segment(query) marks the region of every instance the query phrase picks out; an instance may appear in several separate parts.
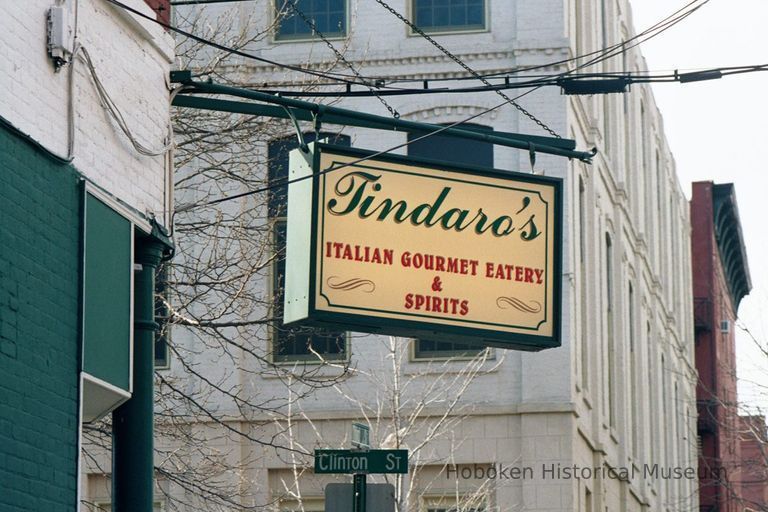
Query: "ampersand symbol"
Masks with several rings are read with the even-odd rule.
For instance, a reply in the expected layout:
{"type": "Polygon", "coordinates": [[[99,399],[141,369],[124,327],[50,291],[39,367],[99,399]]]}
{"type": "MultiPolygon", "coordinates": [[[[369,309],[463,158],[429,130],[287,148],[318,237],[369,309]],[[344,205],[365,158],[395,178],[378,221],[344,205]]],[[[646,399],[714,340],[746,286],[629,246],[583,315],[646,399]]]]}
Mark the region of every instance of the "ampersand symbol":
{"type": "Polygon", "coordinates": [[[439,276],[435,276],[433,280],[432,287],[431,287],[433,291],[437,292],[442,291],[442,284],[439,276]]]}

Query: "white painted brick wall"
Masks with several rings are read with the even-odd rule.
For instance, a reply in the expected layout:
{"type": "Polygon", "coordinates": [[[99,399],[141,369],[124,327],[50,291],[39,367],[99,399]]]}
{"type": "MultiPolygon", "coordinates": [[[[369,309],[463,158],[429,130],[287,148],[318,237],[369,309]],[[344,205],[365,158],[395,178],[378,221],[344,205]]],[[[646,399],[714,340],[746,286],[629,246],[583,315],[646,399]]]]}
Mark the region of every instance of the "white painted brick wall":
{"type": "MultiPolygon", "coordinates": [[[[646,320],[653,326],[654,357],[664,353],[672,374],[681,375],[682,394],[693,400],[690,345],[685,358],[672,349],[672,343],[693,344],[689,315],[673,314],[672,290],[677,286],[683,303],[690,286],[689,270],[682,255],[673,260],[663,249],[657,262],[639,241],[638,233],[647,233],[642,199],[626,197],[638,173],[648,174],[636,149],[640,139],[638,117],[640,94],[644,96],[649,129],[661,155],[664,200],[674,199],[679,206],[673,226],[658,235],[660,241],[686,232],[686,204],[674,172],[674,162],[664,139],[662,121],[648,88],[639,86],[630,95],[631,140],[624,140],[621,95],[612,102],[611,155],[601,153],[589,167],[557,157],[538,155],[537,169],[566,179],[565,210],[563,347],[534,354],[509,352],[497,372],[482,377],[467,393],[462,403],[503,412],[510,421],[510,434],[496,454],[487,453],[488,438],[499,429],[498,418],[485,418],[457,433],[467,444],[453,454],[463,461],[487,462],[494,455],[498,461],[538,464],[545,460],[591,466],[595,464],[628,465],[631,425],[622,418],[613,429],[608,427],[605,409],[605,338],[602,297],[605,262],[601,255],[604,231],[609,224],[615,228],[616,316],[625,315],[628,269],[633,269],[639,340],[646,320]],[[590,244],[588,342],[592,355],[590,392],[576,391],[580,326],[579,306],[581,282],[575,283],[578,266],[575,239],[583,236],[590,244]],[[594,215],[585,234],[578,232],[578,216],[572,200],[578,195],[577,174],[582,167],[593,188],[588,207],[594,215]],[[633,148],[625,165],[624,147],[633,148]],[[520,405],[528,414],[518,415],[520,405]]],[[[491,28],[488,32],[436,36],[439,41],[480,72],[498,71],[517,66],[556,61],[571,56],[576,39],[570,31],[575,13],[574,3],[557,0],[489,0],[491,28]]],[[[350,0],[350,40],[346,55],[363,74],[433,78],[464,72],[422,38],[410,36],[403,24],[372,0],[350,0]]],[[[563,136],[576,138],[579,150],[603,145],[601,98],[574,98],[562,96],[557,88],[543,88],[520,100],[521,104],[563,136]]],[[[496,105],[502,99],[492,94],[440,95],[386,98],[408,120],[447,124],[468,117],[470,113],[496,105]]],[[[497,492],[511,496],[510,504],[524,500],[526,510],[573,510],[575,487],[549,482],[525,482],[497,492]]],[[[295,64],[331,59],[332,54],[323,42],[267,42],[253,52],[279,62],[295,64]]],[[[331,390],[318,393],[316,401],[305,403],[303,410],[312,415],[335,418],[340,429],[357,413],[331,390]]],[[[492,125],[497,130],[546,135],[537,125],[508,106],[474,122],[492,125]]],[[[353,339],[354,363],[363,372],[383,372],[386,354],[375,337],[353,339]]],[[[357,147],[380,150],[405,142],[402,133],[347,129],[357,147]]],[[[495,149],[495,167],[516,171],[529,171],[528,153],[499,147],[495,149]]],[[[242,59],[244,80],[269,81],[293,76],[279,70],[242,59]]],[[[271,1],[238,3],[236,20],[258,12],[262,30],[271,22],[271,1]]],[[[665,425],[659,413],[659,395],[641,394],[640,418],[656,418],[649,426],[663,431],[665,425]]],[[[692,488],[670,496],[656,483],[642,489],[632,488],[655,506],[691,494],[692,488]]],[[[617,378],[627,380],[626,319],[617,319],[614,335],[620,343],[617,378]]],[[[599,37],[594,2],[584,2],[587,51],[595,50],[599,37]]],[[[344,99],[336,105],[386,116],[386,109],[375,99],[344,99]]],[[[349,391],[357,396],[376,397],[376,386],[358,377],[349,380],[349,391]]],[[[619,0],[620,12],[612,13],[609,25],[618,35],[622,24],[631,25],[627,0],[619,0]]],[[[286,393],[281,382],[266,378],[253,385],[266,396],[286,393]]],[[[629,393],[624,385],[618,386],[619,416],[626,417],[629,393]]],[[[608,496],[619,496],[622,483],[610,481],[599,491],[608,496]]],[[[645,68],[637,49],[628,56],[629,69],[645,68]]],[[[646,428],[639,433],[646,461],[651,437],[646,428]]],[[[387,2],[400,13],[407,14],[408,0],[392,0],[387,2]]],[[[598,488],[592,487],[595,507],[611,502],[598,496],[598,488]]],[[[644,361],[637,370],[644,380],[650,369],[644,361]]],[[[231,7],[208,7],[211,17],[231,7]]],[[[653,374],[655,391],[660,392],[661,375],[653,374]]],[[[604,69],[616,70],[621,59],[613,59],[604,69]]],[[[425,363],[410,363],[411,371],[425,363]]]]}
{"type": "MultiPolygon", "coordinates": [[[[97,72],[105,88],[118,106],[135,137],[146,146],[161,149],[168,134],[169,104],[166,82],[173,55],[173,41],[158,25],[126,14],[104,0],[67,0],[63,3],[73,21],[76,1],[78,5],[78,37],[80,44],[90,52],[97,72]]],[[[0,20],[0,42],[4,55],[1,66],[4,84],[0,99],[0,115],[47,148],[63,157],[67,152],[67,130],[68,66],[56,73],[47,54],[46,13],[56,0],[30,0],[6,5],[0,20]]],[[[166,180],[166,158],[139,156],[100,105],[90,76],[83,62],[79,60],[76,65],[74,103],[75,143],[73,165],[88,178],[141,212],[153,212],[162,220],[165,208],[166,180]]],[[[123,0],[130,7],[154,17],[154,13],[143,0],[123,0]]]]}

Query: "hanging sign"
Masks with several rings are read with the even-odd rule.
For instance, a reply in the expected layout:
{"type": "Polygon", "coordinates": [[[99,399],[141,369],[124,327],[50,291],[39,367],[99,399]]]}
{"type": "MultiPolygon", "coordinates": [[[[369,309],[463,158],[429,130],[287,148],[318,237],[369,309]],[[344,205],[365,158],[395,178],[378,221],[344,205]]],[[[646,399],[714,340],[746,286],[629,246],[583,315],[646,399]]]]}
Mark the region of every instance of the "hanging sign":
{"type": "Polygon", "coordinates": [[[530,350],[560,346],[562,180],[542,176],[449,165],[397,156],[375,156],[368,152],[313,143],[307,153],[295,149],[290,156],[290,179],[289,192],[284,323],[301,322],[332,328],[530,350]]]}

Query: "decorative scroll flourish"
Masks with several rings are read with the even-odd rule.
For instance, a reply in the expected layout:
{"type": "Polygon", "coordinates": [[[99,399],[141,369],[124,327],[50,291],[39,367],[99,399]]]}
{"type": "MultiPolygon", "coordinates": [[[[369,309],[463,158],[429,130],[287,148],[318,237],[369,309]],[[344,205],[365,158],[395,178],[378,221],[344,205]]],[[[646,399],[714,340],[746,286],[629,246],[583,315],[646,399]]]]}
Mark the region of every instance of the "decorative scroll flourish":
{"type": "Polygon", "coordinates": [[[345,280],[340,280],[339,276],[331,276],[326,280],[326,284],[331,288],[335,290],[348,291],[359,289],[366,293],[372,293],[376,287],[374,282],[370,280],[358,278],[353,278],[345,280]]]}
{"type": "Polygon", "coordinates": [[[511,307],[525,313],[539,313],[543,306],[537,301],[530,301],[530,303],[526,303],[520,299],[515,297],[498,297],[496,302],[498,307],[501,309],[506,309],[511,307]]]}

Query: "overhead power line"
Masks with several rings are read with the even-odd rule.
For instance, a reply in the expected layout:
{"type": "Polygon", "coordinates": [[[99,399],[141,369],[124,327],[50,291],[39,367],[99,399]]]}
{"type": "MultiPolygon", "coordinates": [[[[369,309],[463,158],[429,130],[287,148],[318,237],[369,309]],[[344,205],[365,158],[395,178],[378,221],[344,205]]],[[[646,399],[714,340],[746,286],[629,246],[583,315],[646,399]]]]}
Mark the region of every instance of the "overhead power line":
{"type": "MultiPolygon", "coordinates": [[[[387,84],[422,82],[426,84],[448,80],[477,80],[475,76],[421,79],[357,75],[353,76],[347,74],[332,72],[323,72],[295,65],[285,64],[261,57],[199,36],[175,26],[163,22],[134,9],[117,0],[105,0],[133,14],[200,43],[237,56],[325,79],[328,83],[315,85],[337,85],[374,87],[381,91],[389,88],[387,84]]],[[[480,77],[486,78],[511,76],[579,61],[590,57],[594,58],[569,72],[574,72],[586,67],[617,56],[640,43],[649,39],[668,29],[710,1],[711,0],[694,0],[664,19],[635,36],[606,48],[565,59],[545,63],[538,65],[512,68],[508,70],[486,74],[479,74],[480,77]]],[[[234,3],[255,0],[179,0],[171,5],[188,5],[214,3],[234,3]]]]}
{"type": "MultiPolygon", "coordinates": [[[[253,89],[289,97],[319,97],[346,98],[375,96],[395,96],[449,94],[473,94],[492,91],[536,88],[550,86],[562,87],[566,94],[604,94],[625,92],[627,87],[634,84],[651,83],[688,83],[722,78],[732,75],[768,71],[768,64],[717,68],[659,74],[637,73],[599,73],[538,75],[526,80],[511,81],[508,76],[499,83],[488,85],[467,87],[407,88],[389,88],[373,92],[366,90],[355,91],[350,89],[330,91],[304,91],[292,89],[254,87],[253,89]]],[[[337,84],[325,84],[330,87],[337,84]]]]}
{"type": "MultiPolygon", "coordinates": [[[[710,0],[694,0],[665,19],[638,35],[609,47],[582,55],[559,61],[521,68],[517,68],[505,74],[518,74],[548,67],[556,66],[589,59],[574,68],[555,75],[532,80],[528,86],[535,89],[541,87],[549,80],[563,79],[579,70],[625,53],[629,49],[667,30],[687,17],[710,0]]],[[[123,4],[117,0],[107,1],[139,16],[198,42],[229,53],[297,72],[305,73],[348,86],[359,85],[381,87],[385,85],[380,78],[365,77],[353,70],[357,74],[354,78],[338,73],[323,73],[298,66],[279,63],[211,41],[145,15],[123,4]]],[[[213,204],[265,191],[278,186],[285,186],[285,182],[272,184],[263,188],[208,202],[203,204],[213,204]]],[[[446,129],[461,124],[516,100],[531,92],[530,90],[513,98],[506,98],[504,102],[462,121],[449,125],[446,129]]],[[[223,3],[227,1],[239,2],[249,0],[179,0],[173,5],[186,5],[208,3],[223,3]]],[[[470,76],[459,79],[481,79],[501,75],[497,74],[482,75],[469,68],[470,76]]],[[[410,141],[379,152],[369,158],[388,153],[414,142],[410,141]]],[[[419,138],[426,138],[440,132],[440,130],[423,135],[419,138]]],[[[486,83],[485,88],[498,88],[498,85],[486,83]]],[[[415,28],[410,22],[395,12],[400,19],[415,28]]],[[[462,65],[461,59],[448,55],[462,65]]],[[[383,6],[387,6],[384,2],[377,0],[383,6]]],[[[434,43],[438,48],[442,48],[439,44],[434,43]]],[[[390,83],[396,83],[393,79],[390,83]]]]}
{"type": "Polygon", "coordinates": [[[196,35],[147,15],[117,0],[104,0],[127,11],[135,15],[159,25],[167,29],[206,45],[231,54],[254,60],[277,67],[330,80],[335,80],[342,83],[348,83],[352,84],[357,83],[352,80],[347,79],[341,76],[317,71],[299,66],[281,63],[230,47],[226,46],[196,35]]]}
{"type": "MultiPolygon", "coordinates": [[[[710,0],[692,0],[668,16],[629,39],[621,41],[611,46],[580,55],[537,65],[518,67],[499,72],[478,75],[484,78],[501,77],[523,73],[576,62],[592,57],[596,57],[573,71],[585,66],[592,65],[617,56],[632,47],[636,46],[635,41],[639,43],[644,42],[670,28],[706,4],[710,0]]],[[[373,84],[382,88],[387,84],[417,82],[423,81],[423,79],[411,78],[395,78],[388,76],[375,76],[369,77],[364,76],[355,78],[362,78],[366,83],[360,84],[367,86],[373,84]]],[[[237,3],[254,1],[256,0],[177,0],[171,2],[171,5],[201,5],[223,3],[237,3]]],[[[330,79],[346,83],[355,77],[339,73],[326,73],[330,79]]],[[[447,80],[477,80],[475,75],[460,77],[427,79],[427,82],[437,82],[447,80]]],[[[173,26],[168,28],[174,30],[173,26]]]]}
{"type": "MultiPolygon", "coordinates": [[[[390,6],[383,0],[374,0],[414,31],[429,42],[456,63],[468,72],[475,78],[481,81],[487,86],[493,87],[488,81],[468,65],[409,20],[403,16],[390,6]]],[[[494,91],[517,110],[554,137],[560,138],[562,137],[553,130],[529,111],[516,102],[499,89],[495,89],[494,91]]]]}
{"type": "MultiPolygon", "coordinates": [[[[383,101],[382,96],[417,95],[439,93],[473,93],[487,91],[497,92],[510,89],[531,88],[554,85],[562,87],[566,93],[583,90],[588,94],[623,91],[625,87],[634,83],[665,81],[676,81],[671,74],[665,77],[654,76],[647,80],[633,77],[642,75],[627,73],[576,75],[577,71],[618,56],[632,48],[666,31],[706,4],[709,0],[693,0],[663,19],[634,36],[605,48],[570,58],[534,66],[519,67],[499,72],[447,78],[427,78],[367,77],[358,72],[351,63],[342,56],[341,60],[352,70],[354,76],[328,72],[322,74],[327,82],[315,83],[312,87],[331,87],[341,85],[345,86],[345,91],[300,91],[276,88],[291,84],[267,84],[253,88],[296,97],[377,97],[394,116],[394,110],[383,101]],[[486,84],[482,87],[448,88],[434,88],[429,85],[435,82],[471,80],[489,80],[494,78],[503,79],[503,84],[486,84]],[[515,75],[553,66],[580,62],[576,67],[566,72],[553,75],[526,76],[527,80],[511,81],[515,75]],[[586,83],[584,76],[595,78],[615,78],[604,82],[586,83]],[[421,88],[401,88],[393,85],[420,82],[421,88]],[[364,86],[367,91],[353,91],[352,87],[357,85],[364,86]],[[578,81],[563,77],[569,74],[578,77],[578,81]],[[627,81],[620,77],[630,77],[627,81]]],[[[340,52],[325,38],[318,34],[337,56],[340,52]]],[[[295,2],[288,1],[287,5],[295,8],[295,2]]],[[[195,0],[195,3],[210,3],[205,0],[195,0]]],[[[310,27],[316,30],[309,19],[310,27]]]]}
{"type": "MultiPolygon", "coordinates": [[[[699,2],[699,0],[695,0],[647,30],[631,39],[597,52],[593,52],[587,55],[597,55],[598,56],[572,70],[568,70],[549,78],[563,78],[577,70],[603,60],[620,54],[633,46],[628,46],[628,41],[634,41],[635,45],[641,42],[640,38],[644,35],[652,37],[676,24],[710,0],[706,0],[698,6],[691,9],[686,12],[685,9],[699,2]]],[[[508,103],[507,101],[461,121],[452,124],[439,130],[425,134],[418,138],[376,153],[366,158],[373,158],[380,155],[386,154],[406,146],[418,140],[432,136],[446,129],[463,124],[499,108],[508,103]]],[[[265,187],[209,201],[199,205],[190,205],[190,208],[216,204],[251,195],[265,192],[271,189],[294,182],[289,180],[282,180],[278,183],[270,184],[265,187]]],[[[530,90],[517,96],[512,100],[517,100],[532,91],[530,90]]],[[[339,169],[341,167],[328,169],[323,172],[331,172],[339,169]]],[[[353,165],[361,162],[357,161],[343,166],[353,165]]],[[[539,88],[541,84],[537,84],[532,87],[539,88]]]]}
{"type": "Polygon", "coordinates": [[[342,62],[346,65],[361,82],[364,82],[369,92],[379,100],[394,118],[399,118],[400,114],[385,100],[379,95],[374,87],[367,83],[351,62],[346,59],[343,53],[338,50],[325,36],[317,27],[314,21],[310,19],[307,15],[298,8],[297,4],[297,0],[283,0],[283,7],[288,6],[294,13],[300,17],[303,21],[327,46],[336,56],[342,62]]]}
{"type": "MultiPolygon", "coordinates": [[[[200,93],[209,94],[228,94],[250,99],[277,103],[285,107],[320,113],[325,117],[344,117],[349,120],[356,119],[359,126],[387,129],[396,128],[419,133],[418,137],[350,163],[337,165],[325,170],[319,174],[333,172],[400,149],[420,140],[445,132],[460,137],[481,139],[496,144],[500,144],[521,149],[526,149],[532,153],[536,151],[563,156],[570,158],[576,157],[588,163],[596,153],[596,148],[590,152],[574,151],[557,141],[552,144],[533,142],[533,139],[543,139],[539,137],[529,137],[527,141],[508,136],[496,136],[492,134],[479,134],[475,132],[457,133],[454,128],[507,105],[506,101],[461,120],[446,126],[438,126],[395,119],[389,119],[346,109],[313,104],[285,98],[269,97],[264,93],[211,84],[181,81],[193,90],[198,88],[200,93]]],[[[264,187],[186,207],[182,210],[224,202],[262,192],[307,178],[307,177],[291,180],[282,180],[264,187]]],[[[242,109],[249,104],[234,103],[232,112],[248,112],[242,109]]],[[[197,108],[217,108],[214,106],[208,107],[198,106],[197,108]]],[[[528,92],[516,96],[517,100],[528,92]]]]}

